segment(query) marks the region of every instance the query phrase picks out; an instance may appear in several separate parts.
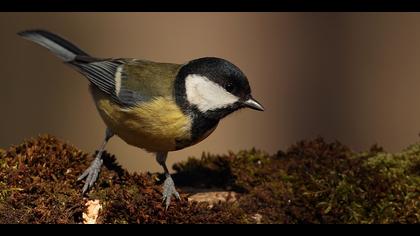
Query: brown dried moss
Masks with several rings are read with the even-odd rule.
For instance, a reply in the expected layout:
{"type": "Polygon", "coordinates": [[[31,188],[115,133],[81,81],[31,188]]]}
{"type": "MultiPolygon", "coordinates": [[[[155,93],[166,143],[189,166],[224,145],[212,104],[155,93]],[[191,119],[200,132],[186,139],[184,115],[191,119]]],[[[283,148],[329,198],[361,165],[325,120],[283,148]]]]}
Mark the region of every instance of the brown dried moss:
{"type": "MultiPolygon", "coordinates": [[[[74,147],[46,134],[36,139],[30,139],[20,145],[9,148],[0,158],[0,223],[82,223],[82,216],[87,198],[81,196],[82,182],[75,182],[78,176],[89,164],[93,160],[93,156],[82,152],[74,147]]],[[[233,223],[239,223],[235,210],[227,211],[231,206],[218,205],[209,210],[207,203],[190,203],[186,201],[185,194],[181,193],[182,201],[173,201],[167,212],[164,209],[161,202],[161,187],[156,184],[157,175],[147,174],[130,174],[115,163],[115,157],[105,153],[104,158],[104,167],[100,173],[100,177],[92,191],[88,195],[88,199],[100,199],[103,206],[98,219],[98,223],[220,223],[224,222],[233,223]]]]}
{"type": "Polygon", "coordinates": [[[37,139],[28,140],[21,145],[12,147],[2,154],[1,161],[0,181],[2,183],[0,187],[1,196],[0,207],[0,219],[1,223],[30,223],[34,222],[45,223],[75,223],[81,221],[84,201],[80,196],[80,192],[77,189],[76,184],[72,181],[80,171],[79,165],[83,165],[87,163],[88,156],[75,148],[48,136],[44,136],[37,139]]]}

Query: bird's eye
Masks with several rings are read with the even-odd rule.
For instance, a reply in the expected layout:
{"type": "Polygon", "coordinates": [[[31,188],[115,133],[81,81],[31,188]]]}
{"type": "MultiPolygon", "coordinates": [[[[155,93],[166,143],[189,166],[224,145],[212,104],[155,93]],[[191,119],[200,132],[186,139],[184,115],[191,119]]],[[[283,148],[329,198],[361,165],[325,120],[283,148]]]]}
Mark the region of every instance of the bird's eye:
{"type": "Polygon", "coordinates": [[[233,91],[234,87],[232,83],[227,83],[225,86],[226,91],[231,92],[233,91]]]}

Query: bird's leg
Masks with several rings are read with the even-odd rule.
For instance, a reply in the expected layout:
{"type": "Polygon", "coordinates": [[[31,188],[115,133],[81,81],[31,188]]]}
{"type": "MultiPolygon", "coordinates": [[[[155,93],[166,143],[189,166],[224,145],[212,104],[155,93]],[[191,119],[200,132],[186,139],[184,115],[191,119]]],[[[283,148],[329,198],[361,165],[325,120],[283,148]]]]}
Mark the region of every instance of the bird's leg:
{"type": "Polygon", "coordinates": [[[82,194],[84,194],[89,188],[93,186],[93,185],[97,179],[103,162],[102,158],[102,154],[105,149],[105,147],[110,138],[114,135],[112,131],[111,130],[107,128],[106,131],[104,140],[94,160],[89,167],[85,170],[83,174],[78,177],[77,181],[79,181],[85,178],[86,176],[86,181],[84,185],[82,190],[82,194]]]}
{"type": "Polygon", "coordinates": [[[176,190],[174,182],[169,173],[168,169],[166,165],[166,161],[168,153],[169,152],[158,152],[156,155],[156,159],[159,164],[163,167],[165,174],[166,179],[165,179],[163,187],[163,202],[165,202],[165,206],[167,210],[170,203],[172,195],[176,195],[174,196],[178,199],[180,199],[179,193],[176,190]]]}

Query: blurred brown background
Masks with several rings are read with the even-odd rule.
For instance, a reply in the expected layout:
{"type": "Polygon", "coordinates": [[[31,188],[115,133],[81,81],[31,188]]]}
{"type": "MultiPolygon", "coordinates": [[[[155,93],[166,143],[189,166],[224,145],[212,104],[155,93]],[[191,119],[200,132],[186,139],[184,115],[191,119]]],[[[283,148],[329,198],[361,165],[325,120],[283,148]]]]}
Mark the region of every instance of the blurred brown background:
{"type": "MultiPolygon", "coordinates": [[[[237,65],[248,75],[255,96],[266,108],[265,112],[245,110],[227,117],[212,135],[200,144],[170,154],[169,165],[189,156],[199,156],[203,152],[224,153],[254,146],[272,153],[285,148],[296,141],[321,135],[330,140],[337,139],[356,150],[364,150],[376,142],[390,151],[397,151],[419,140],[420,122],[420,14],[409,13],[169,13],[0,13],[0,60],[1,84],[0,147],[5,147],[41,133],[51,133],[91,153],[102,143],[105,127],[96,110],[87,89],[87,80],[61,62],[45,49],[18,37],[16,31],[34,28],[48,29],[65,37],[92,55],[100,57],[123,57],[144,58],[157,61],[182,63],[195,58],[206,56],[216,56],[230,60],[237,65]]],[[[130,170],[161,171],[152,155],[127,145],[118,138],[113,138],[106,149],[116,155],[122,165],[130,170]]]]}

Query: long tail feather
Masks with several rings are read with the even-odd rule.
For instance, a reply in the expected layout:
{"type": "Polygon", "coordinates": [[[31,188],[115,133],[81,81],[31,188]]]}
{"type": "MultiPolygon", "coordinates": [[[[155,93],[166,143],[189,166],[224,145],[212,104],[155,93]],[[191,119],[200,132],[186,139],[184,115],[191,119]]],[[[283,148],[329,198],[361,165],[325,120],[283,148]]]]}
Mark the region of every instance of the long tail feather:
{"type": "Polygon", "coordinates": [[[27,39],[47,48],[47,49],[51,51],[57,56],[66,62],[70,62],[74,60],[78,56],[90,56],[73,44],[59,36],[47,31],[43,30],[28,30],[17,33],[21,36],[26,39],[27,39]]]}

